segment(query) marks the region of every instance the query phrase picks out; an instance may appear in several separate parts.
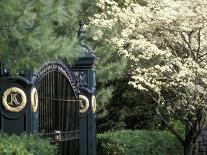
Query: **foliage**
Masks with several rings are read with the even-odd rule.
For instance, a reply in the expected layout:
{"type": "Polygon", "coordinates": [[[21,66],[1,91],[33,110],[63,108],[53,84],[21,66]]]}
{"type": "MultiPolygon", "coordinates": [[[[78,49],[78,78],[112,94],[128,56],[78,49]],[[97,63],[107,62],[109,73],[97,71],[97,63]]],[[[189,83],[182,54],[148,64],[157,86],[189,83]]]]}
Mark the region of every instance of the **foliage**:
{"type": "MultiPolygon", "coordinates": [[[[154,112],[154,106],[150,97],[128,85],[129,79],[128,75],[128,71],[130,64],[127,59],[120,57],[115,50],[102,39],[97,41],[95,40],[90,42],[90,44],[93,48],[100,60],[96,70],[97,76],[97,101],[98,105],[97,110],[97,126],[98,132],[110,130],[125,129],[123,128],[138,129],[156,128],[161,124],[154,112]],[[149,106],[144,106],[147,104],[149,106]]],[[[94,27],[90,27],[88,34],[87,33],[88,40],[91,39],[90,33],[94,27]]],[[[110,31],[107,33],[111,33],[110,31]]]]}
{"type": "MultiPolygon", "coordinates": [[[[103,45],[103,42],[100,46],[100,44],[96,44],[97,47],[97,45],[100,47],[93,48],[96,50],[96,54],[100,59],[100,61],[96,71],[97,75],[97,101],[99,104],[97,111],[98,121],[98,131],[103,130],[108,130],[106,129],[108,128],[103,126],[110,124],[105,120],[108,120],[110,111],[114,106],[112,105],[113,101],[112,100],[115,92],[116,92],[118,85],[113,82],[120,80],[124,77],[127,63],[125,59],[119,57],[110,46],[103,45]]],[[[117,125],[115,126],[119,126],[120,121],[116,121],[116,122],[112,123],[117,125]]]]}
{"type": "Polygon", "coordinates": [[[113,102],[118,109],[120,109],[120,111],[117,115],[122,118],[125,124],[125,128],[128,129],[151,129],[162,128],[162,125],[157,115],[156,115],[154,102],[149,95],[146,94],[138,90],[138,91],[128,84],[129,78],[125,81],[117,81],[117,83],[119,82],[119,87],[117,87],[116,93],[113,98],[113,102]]]}
{"type": "Polygon", "coordinates": [[[77,56],[76,37],[76,28],[78,24],[77,19],[78,21],[78,13],[82,0],[77,1],[73,0],[58,0],[60,1],[53,0],[49,1],[43,0],[3,0],[0,5],[0,15],[1,19],[0,26],[0,56],[9,68],[13,72],[19,69],[27,69],[33,67],[37,67],[48,59],[52,59],[60,57],[64,57],[72,59],[77,56]]]}
{"type": "Polygon", "coordinates": [[[167,155],[165,154],[172,155],[182,155],[183,153],[183,149],[181,145],[174,135],[170,134],[169,132],[163,131],[158,131],[154,130],[150,131],[142,130],[124,130],[120,131],[112,132],[107,132],[102,134],[98,134],[97,139],[98,154],[103,155],[101,154],[108,155],[116,155],[114,154],[121,155],[167,155]]]}
{"type": "MultiPolygon", "coordinates": [[[[111,89],[103,91],[102,89],[103,94],[101,94],[101,96],[96,96],[102,101],[98,103],[103,103],[104,107],[99,107],[98,116],[98,132],[108,131],[109,130],[132,129],[149,129],[162,128],[162,122],[160,122],[159,117],[156,115],[154,102],[153,101],[150,97],[150,96],[145,94],[129,85],[128,84],[129,79],[126,76],[125,79],[118,79],[112,83],[110,84],[114,86],[114,88],[113,93],[107,94],[112,91],[111,90],[111,89]],[[105,97],[109,95],[111,95],[109,101],[99,97],[103,96],[104,97],[105,97]]],[[[99,91],[98,95],[101,93],[99,91]]]]}
{"type": "Polygon", "coordinates": [[[201,129],[205,124],[206,113],[207,85],[207,54],[206,50],[207,46],[206,42],[207,34],[207,9],[206,11],[207,2],[200,0],[196,1],[192,0],[184,0],[180,1],[168,0],[150,0],[145,3],[140,4],[129,0],[125,0],[121,7],[115,0],[99,0],[97,5],[102,12],[93,16],[90,24],[96,26],[98,30],[95,35],[96,40],[104,36],[105,40],[115,48],[119,54],[129,59],[132,63],[131,74],[132,79],[129,83],[137,89],[145,91],[151,95],[156,104],[156,110],[162,120],[167,126],[177,137],[185,148],[185,154],[192,152],[192,144],[196,143],[199,134],[201,129]],[[177,132],[173,128],[173,127],[165,118],[165,111],[169,115],[177,119],[186,125],[186,134],[185,139],[177,132]],[[114,30],[111,36],[106,37],[104,34],[111,30],[114,30]]]}
{"type": "MultiPolygon", "coordinates": [[[[120,57],[112,45],[108,43],[105,39],[110,37],[116,30],[116,28],[112,29],[108,29],[103,35],[103,36],[97,39],[98,35],[93,35],[94,31],[99,30],[96,26],[92,25],[88,25],[90,21],[91,14],[98,13],[101,11],[93,4],[85,4],[84,7],[86,11],[85,21],[87,25],[85,26],[87,33],[87,44],[91,44],[90,45],[96,53],[100,60],[96,70],[97,76],[97,101],[98,105],[97,110],[97,124],[98,132],[128,128],[131,129],[138,129],[157,128],[160,126],[160,122],[157,118],[157,116],[154,112],[154,106],[151,99],[149,95],[145,95],[145,93],[138,91],[131,86],[127,85],[130,79],[128,74],[130,69],[131,63],[126,58],[120,57]],[[147,104],[147,106],[144,105],[147,104]]],[[[122,5],[122,1],[119,1],[120,5],[122,5]]],[[[92,1],[89,2],[92,3],[92,1]]]]}
{"type": "Polygon", "coordinates": [[[12,135],[9,136],[9,135],[1,133],[0,136],[1,141],[0,142],[0,154],[3,155],[8,155],[12,154],[19,155],[54,155],[58,152],[56,152],[56,147],[53,145],[52,145],[47,141],[43,139],[42,139],[36,135],[28,135],[24,134],[20,136],[12,135]]]}

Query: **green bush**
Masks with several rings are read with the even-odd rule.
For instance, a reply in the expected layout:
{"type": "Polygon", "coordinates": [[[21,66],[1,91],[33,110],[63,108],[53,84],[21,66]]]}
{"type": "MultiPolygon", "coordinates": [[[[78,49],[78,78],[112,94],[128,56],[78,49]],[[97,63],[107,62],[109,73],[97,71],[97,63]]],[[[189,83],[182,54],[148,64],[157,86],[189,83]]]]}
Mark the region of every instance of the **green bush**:
{"type": "Polygon", "coordinates": [[[12,135],[8,136],[7,134],[0,133],[0,155],[52,155],[56,154],[56,148],[47,141],[43,139],[36,135],[28,135],[24,134],[20,136],[12,135]]]}
{"type": "Polygon", "coordinates": [[[123,130],[121,131],[112,132],[108,132],[101,134],[97,134],[97,139],[98,155],[182,155],[183,153],[183,149],[181,145],[174,135],[166,131],[158,131],[152,130],[154,131],[138,130],[133,131],[131,130],[123,130]]]}

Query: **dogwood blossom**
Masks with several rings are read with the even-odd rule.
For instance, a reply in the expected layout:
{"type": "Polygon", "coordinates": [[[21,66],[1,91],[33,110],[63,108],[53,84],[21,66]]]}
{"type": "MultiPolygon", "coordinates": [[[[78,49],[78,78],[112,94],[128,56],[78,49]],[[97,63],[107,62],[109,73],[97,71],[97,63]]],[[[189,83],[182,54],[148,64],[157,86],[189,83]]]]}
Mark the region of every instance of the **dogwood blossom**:
{"type": "Polygon", "coordinates": [[[113,0],[99,0],[97,5],[103,12],[91,18],[90,26],[96,26],[104,34],[110,30],[114,33],[104,38],[116,48],[119,54],[130,59],[133,66],[131,74],[133,79],[129,83],[138,89],[148,91],[157,103],[159,108],[164,105],[170,114],[182,113],[181,117],[191,123],[197,119],[197,113],[198,109],[203,109],[203,113],[207,107],[207,42],[207,1],[199,0],[147,0],[145,4],[134,3],[130,0],[126,0],[123,6],[118,5],[118,3],[113,0]]]}
{"type": "MultiPolygon", "coordinates": [[[[197,89],[195,81],[199,77],[205,79],[207,76],[206,65],[207,45],[205,42],[207,35],[206,21],[207,17],[207,2],[200,0],[181,0],[177,1],[171,0],[151,0],[147,1],[147,5],[142,5],[128,1],[125,1],[124,7],[119,7],[115,1],[111,0],[100,0],[97,5],[102,9],[103,13],[94,15],[94,18],[91,18],[91,25],[95,25],[100,28],[95,36],[101,36],[99,34],[103,35],[106,29],[114,30],[114,27],[120,27],[117,33],[111,35],[111,38],[105,38],[116,47],[118,53],[132,60],[136,64],[137,64],[132,73],[132,77],[134,80],[129,82],[135,87],[139,89],[152,90],[158,94],[162,94],[160,92],[163,88],[174,87],[181,84],[184,88],[189,89],[188,87],[189,83],[194,84],[195,92],[197,89]]],[[[206,87],[202,82],[201,87],[206,87]]],[[[201,105],[204,103],[196,103],[201,105]]]]}

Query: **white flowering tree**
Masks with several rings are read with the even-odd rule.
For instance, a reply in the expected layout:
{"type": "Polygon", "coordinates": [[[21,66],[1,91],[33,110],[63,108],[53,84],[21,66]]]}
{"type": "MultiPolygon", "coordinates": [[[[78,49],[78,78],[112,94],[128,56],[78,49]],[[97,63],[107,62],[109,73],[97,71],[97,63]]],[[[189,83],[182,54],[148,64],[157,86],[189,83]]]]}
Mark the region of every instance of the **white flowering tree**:
{"type": "Polygon", "coordinates": [[[157,112],[162,120],[173,134],[176,136],[184,147],[184,155],[192,155],[201,129],[205,126],[207,103],[207,1],[201,0],[150,0],[137,2],[133,2],[129,0],[125,0],[121,6],[113,0],[100,0],[97,4],[101,11],[100,14],[95,14],[91,21],[90,25],[98,28],[93,39],[103,38],[115,47],[120,55],[129,58],[133,64],[131,73],[132,79],[129,83],[136,88],[148,92],[153,98],[157,106],[157,112]],[[185,126],[186,130],[184,139],[181,134],[176,131],[166,118],[166,110],[168,115],[170,115],[181,121],[185,126]],[[110,35],[106,35],[109,30],[114,30],[110,35]]]}

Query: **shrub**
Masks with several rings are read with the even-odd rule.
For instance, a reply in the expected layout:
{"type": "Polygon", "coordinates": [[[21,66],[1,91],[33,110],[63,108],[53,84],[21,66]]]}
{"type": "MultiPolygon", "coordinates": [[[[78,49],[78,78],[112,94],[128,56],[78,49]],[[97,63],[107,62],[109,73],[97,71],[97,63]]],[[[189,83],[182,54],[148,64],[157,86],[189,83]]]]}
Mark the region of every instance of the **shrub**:
{"type": "Polygon", "coordinates": [[[128,130],[123,130],[121,131],[112,132],[108,132],[101,134],[97,134],[97,139],[98,155],[182,155],[183,153],[183,149],[181,145],[174,135],[166,131],[158,131],[134,130],[136,131],[128,130]]]}
{"type": "Polygon", "coordinates": [[[24,134],[20,136],[12,135],[9,136],[9,135],[2,133],[0,133],[0,155],[52,155],[56,154],[56,148],[47,141],[43,139],[36,135],[28,135],[24,134]]]}

